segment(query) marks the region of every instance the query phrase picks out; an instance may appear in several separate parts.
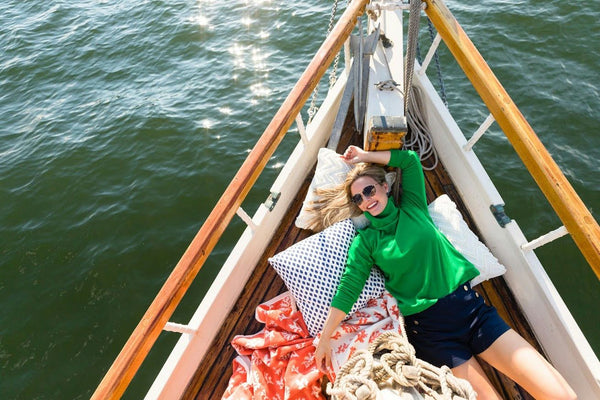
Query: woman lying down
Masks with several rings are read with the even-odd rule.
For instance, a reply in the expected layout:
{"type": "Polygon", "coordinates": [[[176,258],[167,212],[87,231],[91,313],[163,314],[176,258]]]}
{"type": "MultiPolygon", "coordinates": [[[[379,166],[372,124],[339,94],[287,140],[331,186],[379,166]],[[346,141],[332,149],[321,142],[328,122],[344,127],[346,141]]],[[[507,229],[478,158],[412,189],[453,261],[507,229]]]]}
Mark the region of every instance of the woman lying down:
{"type": "Polygon", "coordinates": [[[537,399],[575,399],[576,395],[562,376],[525,340],[505,323],[494,308],[486,305],[483,300],[468,284],[480,272],[458,252],[435,226],[428,212],[423,171],[417,153],[398,150],[370,152],[351,145],[341,157],[346,161],[357,165],[347,176],[342,190],[338,190],[322,211],[325,219],[336,219],[329,216],[339,213],[340,201],[363,212],[371,223],[367,228],[361,229],[350,246],[346,268],[333,301],[316,350],[317,367],[324,373],[331,364],[331,336],[356,301],[374,264],[380,267],[386,279],[386,288],[395,298],[405,319],[408,338],[415,349],[417,357],[439,367],[446,365],[450,367],[454,375],[469,381],[480,399],[501,399],[475,358],[477,355],[520,385],[537,399]],[[388,185],[385,180],[385,170],[376,164],[398,167],[402,170],[403,194],[398,206],[388,197],[388,185]]]}

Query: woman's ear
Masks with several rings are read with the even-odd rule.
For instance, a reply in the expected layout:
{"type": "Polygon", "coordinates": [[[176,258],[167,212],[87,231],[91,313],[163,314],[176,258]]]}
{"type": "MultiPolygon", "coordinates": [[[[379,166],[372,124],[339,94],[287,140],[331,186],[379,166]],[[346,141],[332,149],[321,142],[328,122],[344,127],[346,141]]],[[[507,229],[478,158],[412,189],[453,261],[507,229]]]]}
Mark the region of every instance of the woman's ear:
{"type": "Polygon", "coordinates": [[[381,185],[383,186],[386,193],[389,193],[390,191],[390,189],[387,183],[388,182],[385,182],[381,185]]]}

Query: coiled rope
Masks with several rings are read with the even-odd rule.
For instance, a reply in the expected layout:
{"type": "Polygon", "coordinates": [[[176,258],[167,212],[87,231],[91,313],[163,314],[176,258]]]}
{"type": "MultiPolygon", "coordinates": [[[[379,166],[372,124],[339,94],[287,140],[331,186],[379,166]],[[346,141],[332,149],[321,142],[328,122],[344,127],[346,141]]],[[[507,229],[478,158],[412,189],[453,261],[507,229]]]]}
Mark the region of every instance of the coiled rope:
{"type": "Polygon", "coordinates": [[[423,116],[424,105],[422,103],[420,88],[412,86],[412,94],[408,100],[408,105],[407,122],[410,129],[409,134],[405,136],[404,149],[413,150],[417,152],[423,165],[423,170],[432,170],[436,168],[439,162],[439,159],[433,143],[433,139],[428,126],[423,116]]]}
{"type": "Polygon", "coordinates": [[[327,393],[332,396],[332,400],[361,400],[376,399],[381,387],[385,387],[391,383],[396,387],[400,386],[399,390],[414,388],[427,400],[476,400],[476,394],[468,381],[456,378],[446,366],[439,368],[417,358],[413,347],[405,336],[393,331],[389,331],[382,334],[373,341],[367,350],[357,351],[342,367],[337,376],[334,384],[328,383],[327,393]]]}

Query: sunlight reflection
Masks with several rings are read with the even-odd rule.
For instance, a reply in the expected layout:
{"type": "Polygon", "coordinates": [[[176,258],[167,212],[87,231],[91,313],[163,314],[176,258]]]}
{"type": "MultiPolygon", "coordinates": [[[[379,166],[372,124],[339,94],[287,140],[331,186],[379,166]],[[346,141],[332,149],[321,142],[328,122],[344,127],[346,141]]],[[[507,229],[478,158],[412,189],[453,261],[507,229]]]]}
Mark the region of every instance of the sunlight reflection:
{"type": "Polygon", "coordinates": [[[233,66],[241,68],[245,68],[245,63],[243,57],[243,56],[245,52],[244,46],[239,45],[238,43],[234,43],[228,50],[228,52],[234,56],[233,59],[233,66]]]}
{"type": "Polygon", "coordinates": [[[267,65],[265,61],[265,60],[268,56],[267,54],[263,52],[259,49],[253,48],[252,51],[252,60],[254,67],[255,70],[265,70],[267,69],[267,65]]]}
{"type": "MultiPolygon", "coordinates": [[[[269,58],[270,54],[262,50],[262,49],[251,46],[243,46],[238,43],[234,43],[228,48],[228,52],[233,56],[232,64],[237,68],[245,69],[246,68],[256,71],[262,71],[266,72],[270,69],[267,60],[269,58]]],[[[237,74],[232,77],[235,81],[237,78],[237,74]]]]}
{"type": "Polygon", "coordinates": [[[271,3],[271,0],[244,0],[245,5],[258,6],[266,4],[271,3]]]}
{"type": "Polygon", "coordinates": [[[252,93],[256,96],[261,97],[269,97],[272,92],[272,90],[261,83],[260,82],[252,85],[251,85],[250,89],[252,93]]]}
{"type": "Polygon", "coordinates": [[[193,23],[201,27],[208,28],[206,29],[212,30],[214,27],[210,22],[209,18],[204,15],[199,14],[189,20],[193,23]]]}
{"type": "Polygon", "coordinates": [[[242,55],[244,51],[244,47],[238,44],[239,43],[234,43],[228,50],[230,54],[231,54],[235,56],[240,56],[242,55]]]}
{"type": "Polygon", "coordinates": [[[202,127],[206,129],[211,129],[214,124],[214,122],[212,120],[208,119],[204,119],[201,124],[202,124],[202,127]]]}

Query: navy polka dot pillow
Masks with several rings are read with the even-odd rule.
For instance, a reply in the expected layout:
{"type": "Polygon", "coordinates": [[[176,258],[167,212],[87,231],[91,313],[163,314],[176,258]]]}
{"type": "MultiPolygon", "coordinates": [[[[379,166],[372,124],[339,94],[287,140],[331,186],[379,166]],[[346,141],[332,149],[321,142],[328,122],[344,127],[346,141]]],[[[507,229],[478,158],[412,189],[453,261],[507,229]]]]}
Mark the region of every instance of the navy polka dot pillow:
{"type": "MultiPolygon", "coordinates": [[[[275,255],[268,260],[282,278],[295,299],[308,327],[310,333],[314,336],[322,331],[331,302],[339,284],[346,262],[348,249],[356,233],[353,222],[349,219],[340,222],[302,241],[275,255]]],[[[373,268],[362,292],[351,311],[355,311],[365,307],[368,300],[380,297],[385,289],[384,277],[378,268],[373,268]]]]}

